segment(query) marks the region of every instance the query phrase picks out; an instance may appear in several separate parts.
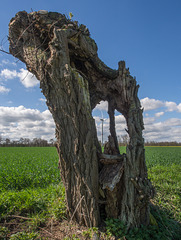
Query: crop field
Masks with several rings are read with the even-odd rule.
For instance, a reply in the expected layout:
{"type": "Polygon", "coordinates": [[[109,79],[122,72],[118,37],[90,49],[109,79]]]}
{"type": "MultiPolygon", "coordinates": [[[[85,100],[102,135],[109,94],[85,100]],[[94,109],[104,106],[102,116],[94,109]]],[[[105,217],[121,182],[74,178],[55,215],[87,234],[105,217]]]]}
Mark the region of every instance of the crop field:
{"type": "MultiPolygon", "coordinates": [[[[61,180],[58,167],[58,158],[55,147],[8,147],[10,148],[0,147],[0,239],[51,239],[50,222],[54,221],[62,222],[66,220],[65,192],[61,180]],[[42,231],[49,234],[42,235],[42,231]]],[[[151,213],[155,223],[151,226],[147,228],[143,227],[141,231],[137,229],[129,233],[124,232],[124,226],[120,223],[113,220],[107,220],[107,233],[105,229],[105,234],[101,235],[100,239],[113,239],[112,235],[128,240],[135,239],[143,240],[146,239],[181,239],[181,154],[181,147],[146,147],[145,149],[148,174],[156,190],[156,196],[151,202],[151,213]],[[119,234],[122,230],[122,235],[119,234]]],[[[74,234],[69,237],[63,239],[91,239],[92,231],[98,231],[98,229],[89,229],[84,231],[84,238],[79,238],[74,234]]],[[[121,147],[121,152],[125,152],[125,147],[121,147]]]]}
{"type": "Polygon", "coordinates": [[[159,206],[164,208],[176,219],[181,223],[181,147],[146,147],[146,156],[148,172],[149,177],[156,189],[157,194],[154,200],[155,204],[159,206]]]}

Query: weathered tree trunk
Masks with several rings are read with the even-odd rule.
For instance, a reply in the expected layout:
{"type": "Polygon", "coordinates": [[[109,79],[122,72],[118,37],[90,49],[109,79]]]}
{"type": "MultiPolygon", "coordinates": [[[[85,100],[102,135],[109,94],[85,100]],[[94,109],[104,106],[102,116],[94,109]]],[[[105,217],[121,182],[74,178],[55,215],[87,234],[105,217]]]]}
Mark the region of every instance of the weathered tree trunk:
{"type": "Polygon", "coordinates": [[[26,64],[28,70],[34,74],[40,81],[40,86],[47,100],[47,105],[54,119],[56,126],[57,149],[59,157],[59,163],[62,180],[65,186],[68,215],[86,226],[98,226],[101,220],[100,213],[104,208],[106,216],[120,218],[130,227],[142,224],[149,224],[149,201],[153,191],[151,184],[147,178],[147,171],[145,163],[144,142],[142,135],[143,125],[142,112],[137,94],[138,87],[135,80],[130,75],[123,61],[119,63],[119,70],[111,70],[98,58],[96,43],[90,37],[89,31],[85,26],[69,20],[62,14],[43,11],[28,13],[19,11],[9,24],[10,53],[26,64]],[[91,113],[93,108],[102,100],[107,100],[109,104],[110,126],[111,138],[114,143],[116,155],[102,155],[100,146],[97,139],[95,123],[91,113]],[[130,140],[126,155],[120,155],[116,135],[114,113],[115,109],[125,116],[127,123],[130,140]]]}

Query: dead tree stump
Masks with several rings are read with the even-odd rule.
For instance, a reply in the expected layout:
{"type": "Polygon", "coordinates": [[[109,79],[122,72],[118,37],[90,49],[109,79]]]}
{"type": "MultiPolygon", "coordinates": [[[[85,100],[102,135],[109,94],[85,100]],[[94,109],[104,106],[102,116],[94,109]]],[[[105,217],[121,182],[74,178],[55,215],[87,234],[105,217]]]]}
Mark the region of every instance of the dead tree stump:
{"type": "Polygon", "coordinates": [[[138,86],[126,67],[124,61],[120,61],[118,70],[113,70],[107,67],[99,58],[97,54],[97,46],[95,42],[90,36],[89,30],[83,25],[69,19],[59,13],[43,11],[28,13],[24,11],[16,14],[9,23],[9,31],[10,53],[26,64],[28,70],[34,74],[39,80],[42,91],[46,98],[48,107],[54,119],[56,126],[57,149],[60,161],[60,173],[65,187],[68,215],[73,218],[79,223],[88,226],[98,226],[101,220],[100,213],[103,208],[107,217],[119,218],[126,223],[128,227],[139,226],[143,224],[149,224],[149,201],[153,194],[153,188],[147,177],[147,171],[145,161],[144,140],[142,136],[143,124],[142,110],[137,94],[138,86]],[[110,118],[110,135],[115,148],[110,155],[102,154],[97,137],[95,123],[91,112],[101,100],[108,101],[108,111],[110,118]],[[116,135],[114,113],[115,109],[124,115],[130,140],[125,155],[120,155],[116,135]]]}

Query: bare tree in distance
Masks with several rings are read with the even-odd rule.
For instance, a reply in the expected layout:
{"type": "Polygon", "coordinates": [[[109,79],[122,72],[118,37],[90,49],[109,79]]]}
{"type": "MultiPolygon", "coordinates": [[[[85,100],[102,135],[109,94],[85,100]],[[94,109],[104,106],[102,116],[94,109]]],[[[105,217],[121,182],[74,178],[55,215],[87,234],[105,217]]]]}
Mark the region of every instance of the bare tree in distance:
{"type": "Polygon", "coordinates": [[[9,30],[10,53],[26,64],[27,69],[35,75],[40,82],[41,89],[46,98],[48,107],[55,121],[56,129],[57,147],[61,177],[65,187],[68,215],[79,223],[90,227],[99,225],[103,216],[117,218],[125,222],[129,228],[143,224],[149,225],[149,202],[154,192],[153,188],[147,176],[147,170],[145,162],[144,140],[142,136],[143,124],[142,110],[137,94],[139,87],[122,60],[118,64],[118,70],[114,70],[106,66],[99,58],[97,54],[97,45],[91,37],[87,27],[72,20],[59,13],[42,11],[29,13],[24,11],[17,13],[15,17],[10,21],[9,30]],[[92,111],[101,100],[108,101],[108,112],[110,119],[110,135],[108,145],[108,154],[102,154],[101,148],[97,138],[95,122],[92,116],[92,111]],[[126,154],[120,155],[115,126],[115,110],[123,114],[126,119],[129,137],[129,142],[126,149],[126,154]]]}

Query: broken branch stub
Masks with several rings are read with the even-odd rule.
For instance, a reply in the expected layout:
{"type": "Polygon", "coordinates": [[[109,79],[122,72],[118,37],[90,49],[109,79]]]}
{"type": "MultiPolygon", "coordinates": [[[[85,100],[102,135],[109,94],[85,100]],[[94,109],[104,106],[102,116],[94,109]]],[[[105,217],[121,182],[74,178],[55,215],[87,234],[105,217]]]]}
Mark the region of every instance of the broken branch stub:
{"type": "Polygon", "coordinates": [[[152,184],[147,180],[147,171],[145,163],[144,140],[142,136],[143,124],[142,110],[137,94],[138,86],[126,67],[124,61],[120,61],[118,70],[114,70],[106,66],[99,58],[97,54],[97,46],[95,42],[90,36],[89,30],[85,26],[66,18],[63,14],[44,11],[28,13],[24,11],[17,14],[9,23],[9,31],[10,53],[25,63],[28,70],[34,74],[39,80],[42,91],[46,98],[48,107],[53,117],[56,127],[57,148],[61,177],[65,187],[67,207],[67,214],[81,224],[88,226],[98,226],[101,220],[101,216],[116,217],[127,223],[128,227],[138,226],[149,223],[149,201],[152,191],[152,184]],[[101,100],[108,101],[110,121],[110,143],[108,147],[108,153],[115,154],[118,158],[103,156],[97,137],[95,122],[92,116],[92,110],[101,100]],[[123,114],[126,120],[130,140],[127,149],[126,155],[120,157],[116,133],[114,111],[116,110],[123,114]],[[146,197],[140,197],[137,185],[141,185],[141,195],[146,197]],[[140,179],[136,186],[134,180],[136,178],[140,179]]]}

